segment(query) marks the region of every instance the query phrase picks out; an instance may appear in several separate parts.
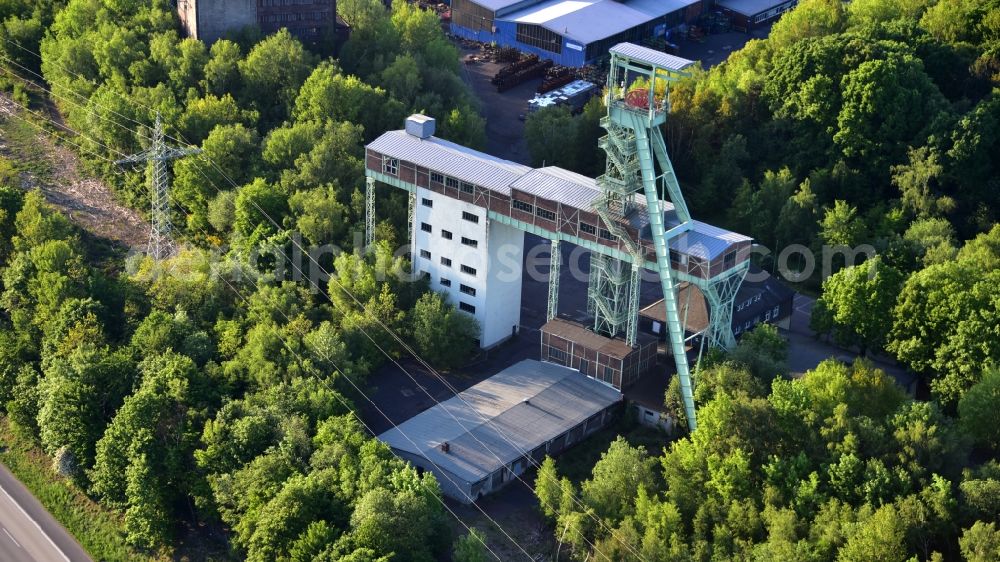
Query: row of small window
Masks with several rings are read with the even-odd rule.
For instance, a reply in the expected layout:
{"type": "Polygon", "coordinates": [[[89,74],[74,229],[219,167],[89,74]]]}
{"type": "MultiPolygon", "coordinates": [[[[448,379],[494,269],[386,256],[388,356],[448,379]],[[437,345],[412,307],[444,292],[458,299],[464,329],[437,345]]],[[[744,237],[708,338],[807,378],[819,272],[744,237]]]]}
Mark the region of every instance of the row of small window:
{"type": "Polygon", "coordinates": [[[747,300],[736,305],[736,310],[741,311],[745,308],[755,303],[760,301],[762,297],[761,292],[755,295],[747,299],[747,300]]]}
{"type": "MultiPolygon", "coordinates": [[[[467,295],[474,297],[476,296],[476,289],[472,287],[468,286],[464,284],[460,284],[460,292],[467,295]]],[[[440,284],[445,287],[451,287],[452,283],[450,279],[442,277],[440,279],[440,284]]]]}
{"type": "MultiPolygon", "coordinates": [[[[748,320],[741,326],[737,325],[734,329],[734,335],[738,335],[741,333],[749,330],[757,324],[761,320],[759,315],[752,320],[748,320]]],[[[764,317],[764,322],[768,322],[773,319],[777,319],[779,316],[780,306],[776,306],[771,310],[766,311],[764,317]]]]}
{"type": "Polygon", "coordinates": [[[269,14],[261,17],[262,23],[275,23],[286,22],[309,21],[314,21],[326,19],[330,16],[329,12],[301,12],[297,13],[289,13],[269,14]]]}
{"type": "Polygon", "coordinates": [[[318,3],[322,3],[314,0],[260,0],[260,7],[266,7],[285,6],[292,5],[310,5],[318,3]]]}
{"type": "Polygon", "coordinates": [[[541,218],[554,221],[556,217],[555,213],[545,209],[539,208],[541,207],[536,208],[531,204],[515,199],[512,203],[513,208],[528,213],[532,213],[541,218]]]}
{"type": "MultiPolygon", "coordinates": [[[[477,270],[469,266],[463,264],[460,267],[461,272],[473,276],[477,276],[477,270]]],[[[427,250],[420,250],[420,257],[429,260],[432,258],[432,254],[427,250]]],[[[441,257],[441,263],[449,267],[452,265],[452,261],[448,258],[441,257]]]]}
{"type": "MultiPolygon", "coordinates": [[[[479,241],[465,237],[461,237],[461,244],[474,248],[478,248],[478,242],[479,241]]],[[[425,232],[432,233],[434,228],[428,223],[421,223],[421,230],[425,232]]],[[[441,233],[442,237],[449,240],[453,239],[453,234],[449,231],[442,229],[441,233]]]]}
{"type": "Polygon", "coordinates": [[[454,178],[435,172],[430,172],[430,181],[445,185],[447,187],[459,189],[464,193],[470,194],[474,194],[475,190],[475,185],[465,182],[461,182],[454,178]]]}
{"type": "MultiPolygon", "coordinates": [[[[467,221],[477,224],[479,223],[479,217],[473,213],[463,211],[462,218],[467,221]]],[[[433,200],[426,198],[422,198],[421,203],[424,207],[433,208],[433,200]]],[[[451,239],[450,235],[446,237],[451,239]]],[[[429,232],[431,230],[424,229],[429,232]]],[[[424,225],[428,228],[430,226],[424,225]]]]}
{"type": "MultiPolygon", "coordinates": [[[[511,202],[514,209],[529,213],[533,213],[537,216],[545,219],[555,221],[556,214],[548,210],[536,207],[529,203],[515,199],[511,202]]],[[[607,240],[614,240],[617,238],[608,230],[603,228],[599,229],[594,225],[581,221],[579,224],[580,231],[587,234],[594,235],[607,240]]]]}

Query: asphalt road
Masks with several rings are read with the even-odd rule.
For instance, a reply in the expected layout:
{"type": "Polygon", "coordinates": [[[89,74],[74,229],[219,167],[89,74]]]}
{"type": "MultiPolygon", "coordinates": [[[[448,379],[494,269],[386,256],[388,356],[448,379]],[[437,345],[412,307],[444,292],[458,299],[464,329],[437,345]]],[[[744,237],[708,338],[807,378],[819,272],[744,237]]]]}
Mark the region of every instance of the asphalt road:
{"type": "Polygon", "coordinates": [[[90,562],[91,559],[76,541],[44,508],[31,494],[9,471],[6,467],[0,464],[0,562],[90,562]]]}

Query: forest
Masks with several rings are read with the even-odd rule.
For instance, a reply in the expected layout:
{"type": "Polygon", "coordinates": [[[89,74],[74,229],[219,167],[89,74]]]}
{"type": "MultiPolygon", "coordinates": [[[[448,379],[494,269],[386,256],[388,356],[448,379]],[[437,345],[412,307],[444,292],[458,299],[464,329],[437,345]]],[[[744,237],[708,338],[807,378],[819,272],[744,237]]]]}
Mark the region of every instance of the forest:
{"type": "MultiPolygon", "coordinates": [[[[475,531],[456,532],[435,480],[394,457],[354,413],[365,400],[367,374],[413,349],[441,369],[461,365],[473,350],[477,327],[421,283],[403,283],[393,274],[410,266],[393,252],[405,238],[405,197],[381,190],[375,248],[351,253],[355,233],[364,229],[362,146],[416,110],[437,118],[440,137],[482,148],[485,122],[460,76],[459,57],[434,14],[398,0],[389,10],[378,0],[342,0],[337,10],[353,31],[335,59],[283,32],[266,37],[247,29],[210,46],[183,37],[170,0],[0,0],[0,86],[50,131],[65,133],[87,165],[129,207],[149,206],[145,167],[118,167],[113,160],[148,149],[153,121],[161,115],[171,144],[204,150],[173,165],[172,218],[181,251],[162,263],[110,254],[33,191],[21,190],[22,161],[0,159],[0,409],[14,434],[41,447],[58,473],[120,518],[130,559],[172,557],[204,527],[226,536],[211,558],[302,561],[486,560],[486,546],[475,531]],[[275,279],[272,261],[251,259],[259,247],[290,254],[298,234],[303,244],[344,248],[275,279]],[[328,284],[294,282],[318,270],[334,272],[328,284]]],[[[784,343],[767,328],[750,333],[732,354],[713,354],[698,369],[699,430],[652,449],[617,439],[584,480],[570,481],[552,459],[541,468],[536,494],[563,556],[581,560],[994,560],[1000,558],[1000,366],[1000,158],[1000,4],[993,0],[805,0],[776,24],[768,40],[752,41],[723,64],[672,85],[666,139],[689,202],[698,218],[739,230],[770,247],[872,244],[879,256],[799,285],[819,296],[812,323],[823,336],[862,353],[888,353],[923,377],[929,393],[914,401],[868,363],[825,362],[801,379],[786,379],[784,343]]],[[[529,117],[525,136],[534,159],[596,175],[603,171],[599,121],[605,110],[597,98],[578,116],[550,109],[529,117]]],[[[682,418],[674,390],[667,403],[682,418]]],[[[94,558],[115,559],[94,544],[94,558]]]]}
{"type": "MultiPolygon", "coordinates": [[[[849,366],[831,359],[798,379],[787,380],[783,338],[764,328],[746,335],[732,354],[709,357],[695,374],[699,430],[658,449],[615,440],[586,478],[574,481],[560,474],[559,461],[546,460],[535,493],[554,531],[579,560],[759,560],[848,561],[961,560],[983,562],[1000,558],[1000,432],[1000,284],[1000,24],[1000,2],[970,0],[804,0],[775,24],[767,40],[753,40],[718,66],[675,83],[670,91],[671,114],[664,134],[694,214],[750,235],[773,251],[759,262],[773,272],[778,251],[792,243],[807,247],[872,245],[877,255],[854,265],[835,262],[833,275],[799,279],[798,289],[819,295],[810,324],[820,335],[860,354],[886,353],[920,375],[927,394],[919,401],[902,394],[892,379],[862,359],[849,366]]],[[[557,109],[531,115],[525,133],[533,156],[590,174],[602,173],[592,151],[604,109],[594,99],[579,117],[557,109]],[[561,151],[556,138],[579,138],[574,150],[561,151]]],[[[665,398],[675,417],[684,421],[676,378],[665,398]]]]}

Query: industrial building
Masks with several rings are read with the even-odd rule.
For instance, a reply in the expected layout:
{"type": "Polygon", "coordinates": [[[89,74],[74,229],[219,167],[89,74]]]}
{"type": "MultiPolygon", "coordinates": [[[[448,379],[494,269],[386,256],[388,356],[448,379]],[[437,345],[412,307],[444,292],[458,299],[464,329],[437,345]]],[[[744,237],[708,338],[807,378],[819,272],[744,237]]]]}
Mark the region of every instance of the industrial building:
{"type": "Polygon", "coordinates": [[[703,10],[704,0],[452,0],[450,32],[460,37],[507,47],[515,47],[524,52],[533,53],[565,66],[582,66],[606,57],[611,47],[622,42],[640,43],[649,38],[664,37],[667,31],[696,20],[703,10]]]}
{"type": "Polygon", "coordinates": [[[734,29],[749,33],[758,27],[766,24],[776,19],[797,5],[798,0],[716,0],[716,7],[729,18],[734,29]]]}
{"type": "Polygon", "coordinates": [[[419,114],[407,119],[404,130],[386,132],[366,146],[366,244],[374,243],[376,183],[407,191],[412,262],[414,270],[429,277],[431,288],[446,295],[457,308],[477,318],[481,331],[479,345],[488,349],[517,333],[520,322],[524,232],[549,240],[551,246],[546,321],[541,331],[541,360],[573,369],[579,376],[616,392],[635,384],[655,363],[656,339],[639,332],[640,281],[643,270],[653,271],[662,291],[668,347],[679,379],[689,427],[697,427],[685,333],[679,313],[678,284],[697,286],[707,309],[708,322],[700,334],[708,346],[730,348],[736,343],[732,328],[733,303],[750,263],[751,238],[692,219],[668,156],[661,128],[670,109],[666,85],[684,75],[693,62],[629,43],[612,46],[608,83],[625,85],[606,94],[607,116],[600,122],[608,133],[598,142],[608,155],[606,173],[595,179],[555,167],[530,168],[434,137],[435,120],[419,114]],[[566,243],[590,251],[586,307],[593,320],[581,325],[559,317],[560,245],[566,243]]]}
{"type": "Polygon", "coordinates": [[[181,23],[188,36],[199,39],[210,44],[229,34],[250,26],[258,26],[266,35],[284,28],[304,42],[314,42],[329,37],[341,41],[346,39],[348,27],[336,14],[336,0],[178,0],[177,9],[181,23]]]}
{"type": "MultiPolygon", "coordinates": [[[[732,324],[733,334],[737,336],[751,330],[761,323],[772,324],[784,329],[788,329],[793,307],[794,291],[757,266],[751,266],[746,280],[742,283],[734,301],[732,324]]],[[[709,311],[699,288],[691,284],[681,284],[678,288],[679,311],[684,323],[688,339],[696,337],[704,332],[709,323],[709,311]]],[[[642,321],[641,329],[645,332],[662,338],[666,337],[666,317],[664,301],[660,300],[640,310],[642,321]]]]}
{"type": "Polygon", "coordinates": [[[470,503],[504,486],[548,455],[552,457],[602,427],[610,420],[621,401],[621,394],[568,368],[533,360],[523,360],[448,400],[440,403],[377,437],[390,446],[396,455],[407,460],[420,469],[434,474],[444,494],[463,503],[470,503]]]}

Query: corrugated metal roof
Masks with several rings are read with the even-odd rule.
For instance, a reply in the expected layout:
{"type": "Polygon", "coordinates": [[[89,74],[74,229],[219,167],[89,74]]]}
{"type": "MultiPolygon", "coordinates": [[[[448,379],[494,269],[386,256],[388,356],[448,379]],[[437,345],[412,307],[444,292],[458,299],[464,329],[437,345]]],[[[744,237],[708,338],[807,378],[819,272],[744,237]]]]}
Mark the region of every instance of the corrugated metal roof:
{"type": "Polygon", "coordinates": [[[594,179],[557,167],[547,167],[533,170],[519,178],[511,184],[512,188],[534,195],[559,202],[565,205],[583,209],[590,209],[592,201],[599,195],[600,191],[594,179]]]}
{"type": "Polygon", "coordinates": [[[390,447],[424,458],[468,482],[476,482],[538,446],[558,436],[621,399],[620,393],[571,369],[535,360],[523,360],[452,398],[429,409],[379,436],[390,447]],[[449,453],[441,452],[440,445],[446,441],[449,446],[449,453]]]}
{"type": "Polygon", "coordinates": [[[539,25],[572,41],[585,45],[610,37],[646,23],[657,16],[634,9],[627,4],[611,0],[551,0],[507,15],[503,19],[523,23],[539,25]]]}
{"type": "Polygon", "coordinates": [[[696,63],[690,60],[679,57],[649,48],[629,43],[620,43],[610,49],[611,53],[628,57],[632,59],[656,65],[656,66],[670,70],[680,71],[696,63]]]}
{"type": "Polygon", "coordinates": [[[692,229],[670,240],[669,244],[672,249],[699,258],[710,260],[722,255],[734,244],[741,242],[751,242],[752,238],[716,227],[696,220],[692,220],[692,229]]]}
{"type": "Polygon", "coordinates": [[[531,171],[530,167],[505,160],[435,137],[423,139],[410,135],[402,130],[386,132],[367,146],[376,152],[429,168],[455,178],[509,195],[509,186],[519,177],[531,171]]]}

